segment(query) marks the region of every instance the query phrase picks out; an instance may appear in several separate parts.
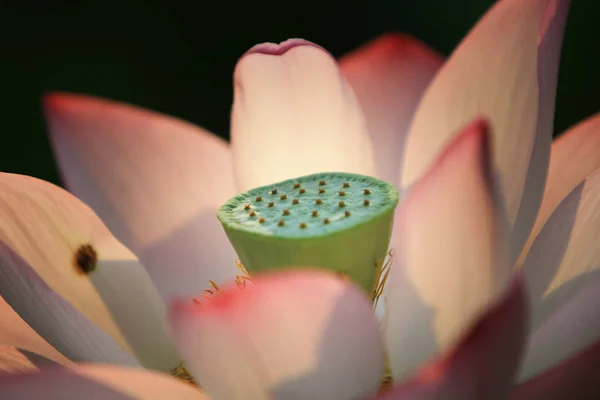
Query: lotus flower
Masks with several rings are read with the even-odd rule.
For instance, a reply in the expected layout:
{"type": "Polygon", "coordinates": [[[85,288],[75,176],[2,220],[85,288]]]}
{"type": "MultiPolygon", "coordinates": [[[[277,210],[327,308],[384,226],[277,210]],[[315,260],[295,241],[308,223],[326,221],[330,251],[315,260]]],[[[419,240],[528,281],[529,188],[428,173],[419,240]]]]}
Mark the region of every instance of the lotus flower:
{"type": "Polygon", "coordinates": [[[68,192],[36,178],[0,173],[0,293],[2,297],[0,331],[4,369],[26,373],[0,375],[0,397],[9,399],[129,398],[162,399],[541,399],[596,398],[600,392],[593,376],[600,362],[598,284],[600,217],[600,115],[581,123],[551,142],[559,55],[569,0],[501,0],[482,18],[447,60],[408,36],[384,36],[336,62],[323,48],[301,40],[255,46],[239,60],[235,73],[235,93],[230,144],[189,123],[126,105],[78,95],[51,94],[44,100],[51,138],[68,192]],[[401,194],[390,245],[394,252],[381,327],[364,290],[324,269],[295,267],[253,274],[252,283],[240,290],[235,283],[237,257],[215,215],[218,206],[237,193],[290,178],[328,171],[359,173],[393,183],[401,194]],[[24,356],[35,354],[66,367],[36,366],[24,356]],[[387,356],[394,386],[379,391],[387,356]],[[200,387],[170,376],[185,366],[200,387]],[[210,281],[221,293],[195,304],[210,281]]]}

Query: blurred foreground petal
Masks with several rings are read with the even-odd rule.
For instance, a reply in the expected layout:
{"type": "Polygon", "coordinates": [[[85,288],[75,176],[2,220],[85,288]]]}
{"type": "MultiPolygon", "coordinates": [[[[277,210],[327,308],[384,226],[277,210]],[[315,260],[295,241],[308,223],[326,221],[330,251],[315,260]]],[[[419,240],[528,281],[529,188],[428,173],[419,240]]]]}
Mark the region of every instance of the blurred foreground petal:
{"type": "Polygon", "coordinates": [[[208,393],[219,399],[238,400],[250,399],[289,400],[348,400],[377,391],[383,372],[383,346],[379,328],[372,311],[372,306],[361,290],[336,276],[319,270],[310,269],[263,275],[256,278],[244,288],[231,287],[211,299],[204,299],[201,304],[181,300],[172,308],[171,321],[173,331],[193,375],[208,393]]]}
{"type": "Polygon", "coordinates": [[[17,376],[11,375],[0,376],[0,392],[4,398],[14,400],[32,400],[36,399],[53,400],[130,400],[134,399],[155,400],[175,399],[180,400],[209,400],[209,397],[190,385],[169,376],[153,372],[111,366],[88,364],[71,369],[49,369],[38,372],[23,374],[17,376]]]}

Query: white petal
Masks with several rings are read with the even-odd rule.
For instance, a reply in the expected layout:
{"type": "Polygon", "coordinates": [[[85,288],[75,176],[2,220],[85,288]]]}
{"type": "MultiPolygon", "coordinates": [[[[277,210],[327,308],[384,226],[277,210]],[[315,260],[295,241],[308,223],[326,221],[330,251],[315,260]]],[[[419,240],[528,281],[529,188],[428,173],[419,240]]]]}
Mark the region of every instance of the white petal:
{"type": "Polygon", "coordinates": [[[68,365],[72,363],[69,360],[50,345],[23,320],[0,295],[0,344],[5,345],[12,346],[38,354],[58,363],[68,365]]]}
{"type": "Polygon", "coordinates": [[[217,208],[235,193],[230,151],[225,142],[201,129],[185,122],[129,106],[77,95],[57,94],[48,97],[45,104],[52,141],[66,184],[72,192],[93,208],[119,240],[137,254],[163,296],[196,294],[208,286],[208,280],[219,282],[232,278],[236,271],[234,261],[236,256],[215,216],[217,208]]]}
{"type": "Polygon", "coordinates": [[[406,187],[416,181],[459,127],[479,115],[489,118],[494,130],[495,159],[501,174],[511,229],[511,261],[516,260],[533,224],[543,193],[552,136],[552,127],[557,71],[563,32],[570,0],[501,0],[496,3],[460,44],[428,88],[416,113],[407,138],[405,162],[401,176],[402,186],[406,187]]]}
{"type": "Polygon", "coordinates": [[[171,320],[173,331],[192,372],[204,389],[216,398],[234,400],[240,399],[307,400],[353,399],[374,392],[379,386],[383,370],[383,350],[380,332],[369,302],[359,289],[328,273],[315,270],[294,270],[259,277],[243,289],[233,287],[212,299],[199,304],[180,301],[172,310],[171,320]]]}
{"type": "Polygon", "coordinates": [[[50,369],[35,373],[30,373],[17,376],[8,376],[0,377],[0,393],[8,399],[17,400],[43,399],[48,400],[129,400],[133,399],[156,400],[172,399],[183,400],[209,400],[208,396],[188,384],[165,375],[152,372],[108,366],[90,364],[71,369],[50,369]]]}
{"type": "Polygon", "coordinates": [[[390,273],[387,321],[387,341],[394,378],[404,378],[431,357],[455,344],[457,339],[492,305],[496,303],[505,292],[511,271],[508,262],[506,222],[496,198],[491,170],[490,137],[487,126],[483,121],[476,121],[466,127],[438,159],[422,180],[417,183],[402,202],[396,216],[396,236],[393,246],[395,253],[394,264],[390,273]]]}
{"type": "Polygon", "coordinates": [[[586,284],[591,275],[600,272],[600,251],[597,240],[600,236],[600,171],[599,169],[573,189],[569,195],[561,202],[542,229],[534,242],[522,268],[528,287],[532,310],[531,331],[536,329],[586,284]]]}
{"type": "Polygon", "coordinates": [[[596,114],[570,129],[553,142],[551,152],[547,183],[538,215],[528,240],[521,254],[520,259],[517,264],[522,265],[526,255],[538,234],[552,213],[559,204],[575,186],[600,167],[600,125],[600,114],[596,114]]]}
{"type": "MultiPolygon", "coordinates": [[[[530,336],[528,346],[522,364],[519,377],[519,381],[525,381],[563,362],[590,346],[600,338],[600,273],[596,272],[585,278],[585,287],[574,295],[571,300],[557,311],[530,336]]],[[[595,367],[597,371],[597,361],[595,367]]]]}
{"type": "Polygon", "coordinates": [[[286,41],[279,46],[271,44],[255,46],[238,63],[235,70],[235,93],[232,114],[232,129],[231,136],[237,182],[240,188],[244,190],[311,173],[331,171],[350,172],[376,176],[371,146],[361,109],[352,90],[342,77],[335,60],[327,52],[315,45],[304,41],[286,41]]]}
{"type": "Polygon", "coordinates": [[[373,144],[374,156],[381,178],[389,182],[398,182],[399,168],[402,164],[404,142],[414,112],[425,89],[443,62],[442,56],[419,41],[407,35],[388,34],[380,37],[344,57],[340,61],[340,70],[354,91],[364,112],[368,130],[373,144]]]}
{"type": "Polygon", "coordinates": [[[89,360],[131,364],[136,362],[123,349],[136,356],[144,366],[165,370],[179,364],[179,357],[167,334],[165,326],[165,306],[144,269],[132,253],[114,238],[94,213],[86,206],[67,192],[46,182],[25,176],[0,174],[0,293],[11,307],[34,329],[61,353],[75,361],[89,360]],[[77,265],[76,255],[83,245],[90,245],[96,253],[95,269],[86,275],[77,265]]]}

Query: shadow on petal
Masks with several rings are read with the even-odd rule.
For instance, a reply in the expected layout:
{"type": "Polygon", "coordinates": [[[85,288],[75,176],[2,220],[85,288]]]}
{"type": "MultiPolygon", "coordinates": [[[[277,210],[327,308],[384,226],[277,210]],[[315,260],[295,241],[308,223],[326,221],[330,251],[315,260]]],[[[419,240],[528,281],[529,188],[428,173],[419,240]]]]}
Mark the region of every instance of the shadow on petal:
{"type": "Polygon", "coordinates": [[[317,399],[348,399],[374,392],[379,386],[379,378],[383,373],[383,352],[382,342],[376,345],[364,343],[357,339],[361,336],[355,332],[365,330],[358,327],[359,324],[375,326],[375,321],[360,321],[356,318],[349,318],[349,311],[346,302],[353,302],[352,298],[356,296],[356,288],[346,286],[330,312],[330,317],[319,338],[320,343],[313,366],[307,373],[277,385],[272,391],[274,399],[288,400],[317,399]],[[343,384],[339,377],[346,376],[348,380],[347,387],[355,387],[354,393],[350,390],[345,391],[330,386],[326,376],[336,375],[338,378],[330,384],[343,384]],[[358,354],[368,354],[360,359],[353,359],[343,355],[347,352],[354,352],[358,354]],[[353,343],[359,347],[349,348],[348,343],[353,343]],[[348,336],[354,336],[357,338],[348,340],[348,336]]]}
{"type": "Polygon", "coordinates": [[[562,202],[560,226],[553,225],[553,220],[558,219],[550,217],[546,225],[540,232],[540,237],[544,231],[552,231],[552,240],[536,240],[525,259],[522,269],[527,284],[528,296],[533,306],[532,319],[530,328],[533,332],[549,315],[538,314],[538,308],[541,310],[545,308],[544,303],[552,302],[551,297],[543,298],[559,270],[571,240],[572,232],[575,225],[578,210],[585,183],[581,182],[562,202]],[[544,262],[538,262],[539,258],[544,258],[544,262]]]}
{"type": "Polygon", "coordinates": [[[389,391],[368,400],[437,400],[442,399],[479,400],[484,399],[488,400],[505,399],[509,393],[521,356],[526,335],[527,311],[527,302],[524,288],[518,277],[507,296],[493,308],[468,331],[459,344],[447,354],[425,366],[412,378],[404,383],[400,383],[389,391]]]}
{"type": "Polygon", "coordinates": [[[600,381],[598,378],[598,372],[600,369],[600,340],[587,349],[552,369],[529,381],[517,386],[510,397],[511,400],[528,400],[532,399],[555,400],[572,399],[585,400],[600,399],[600,381]]]}
{"type": "Polygon", "coordinates": [[[67,301],[50,288],[29,265],[26,261],[2,241],[0,241],[0,294],[22,319],[51,345],[72,361],[94,361],[135,366],[138,362],[125,351],[105,332],[78,311],[67,301]]]}
{"type": "Polygon", "coordinates": [[[204,290],[209,288],[209,279],[221,284],[233,280],[239,271],[234,267],[237,256],[216,216],[217,206],[195,216],[185,224],[179,227],[160,240],[146,246],[136,249],[136,253],[142,262],[164,300],[167,301],[174,296],[182,297],[189,296],[196,296],[204,290]]]}

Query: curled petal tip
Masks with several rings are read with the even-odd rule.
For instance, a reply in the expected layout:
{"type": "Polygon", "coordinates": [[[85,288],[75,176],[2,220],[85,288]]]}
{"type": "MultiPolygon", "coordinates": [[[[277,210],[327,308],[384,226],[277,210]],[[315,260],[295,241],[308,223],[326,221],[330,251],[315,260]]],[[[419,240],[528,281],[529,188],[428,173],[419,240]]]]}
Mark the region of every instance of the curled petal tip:
{"type": "Polygon", "coordinates": [[[310,46],[321,49],[318,45],[304,39],[296,38],[292,38],[278,44],[274,43],[264,43],[258,44],[254,46],[247,51],[244,56],[257,53],[260,54],[280,56],[284,54],[293,48],[301,46],[310,46]]]}
{"type": "Polygon", "coordinates": [[[69,99],[70,95],[65,93],[59,92],[46,92],[42,97],[42,105],[45,110],[55,110],[61,107],[65,101],[69,99]]]}

